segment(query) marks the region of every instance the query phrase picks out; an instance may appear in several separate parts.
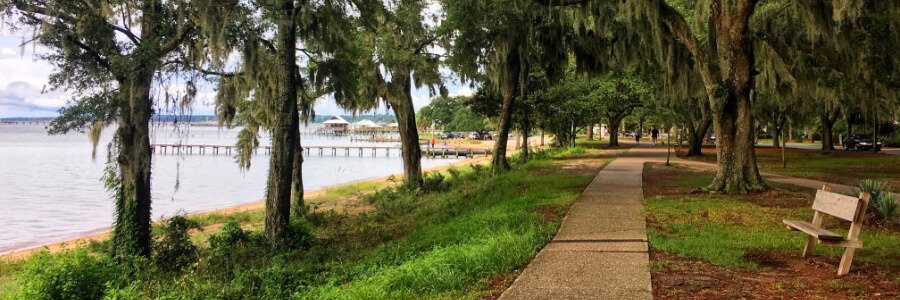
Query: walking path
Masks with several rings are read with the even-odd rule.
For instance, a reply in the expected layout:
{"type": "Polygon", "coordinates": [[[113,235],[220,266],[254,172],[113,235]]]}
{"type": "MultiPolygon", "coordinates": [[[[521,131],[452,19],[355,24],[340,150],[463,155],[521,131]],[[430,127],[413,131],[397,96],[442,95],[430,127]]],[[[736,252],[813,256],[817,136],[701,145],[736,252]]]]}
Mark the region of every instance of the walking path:
{"type": "Polygon", "coordinates": [[[501,295],[500,299],[652,299],[648,248],[643,204],[642,173],[644,162],[659,154],[650,149],[633,148],[603,168],[572,206],[564,219],[558,232],[551,242],[537,254],[508,290],[501,295]]]}
{"type": "MultiPolygon", "coordinates": [[[[649,266],[648,243],[643,205],[642,174],[644,162],[665,162],[667,150],[663,147],[650,148],[643,144],[627,152],[602,169],[572,206],[563,221],[555,237],[536,256],[499,299],[652,299],[652,287],[649,266]]],[[[762,173],[767,180],[792,184],[818,190],[825,184],[830,184],[838,193],[851,194],[853,189],[849,186],[774,174],[762,173]]],[[[691,161],[679,158],[672,153],[671,162],[705,168],[715,168],[715,164],[691,161]]]]}

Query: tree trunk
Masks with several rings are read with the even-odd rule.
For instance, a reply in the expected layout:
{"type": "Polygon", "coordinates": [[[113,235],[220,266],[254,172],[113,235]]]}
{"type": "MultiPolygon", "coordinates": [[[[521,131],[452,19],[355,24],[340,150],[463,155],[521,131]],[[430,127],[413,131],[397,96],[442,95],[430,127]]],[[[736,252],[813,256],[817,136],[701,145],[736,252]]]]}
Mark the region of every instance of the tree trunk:
{"type": "Polygon", "coordinates": [[[688,142],[689,142],[687,155],[688,157],[695,156],[702,156],[702,150],[703,140],[709,130],[713,120],[707,117],[702,119],[696,128],[691,124],[689,127],[689,131],[688,142]]]}
{"type": "Polygon", "coordinates": [[[308,209],[305,204],[304,199],[304,191],[302,173],[302,165],[304,161],[302,145],[298,126],[297,131],[296,145],[294,149],[293,180],[292,185],[293,208],[292,210],[295,218],[304,218],[308,212],[308,209]]]}
{"type": "Polygon", "coordinates": [[[619,132],[618,132],[620,124],[620,120],[616,118],[610,117],[608,117],[609,121],[609,130],[610,134],[609,141],[609,146],[613,147],[617,147],[619,146],[618,141],[618,136],[619,132]]]}
{"type": "Polygon", "coordinates": [[[827,153],[834,149],[833,134],[833,126],[837,119],[838,118],[832,118],[826,114],[824,114],[821,121],[822,125],[822,152],[827,153]]]}
{"type": "Polygon", "coordinates": [[[421,149],[419,145],[419,138],[418,131],[416,126],[415,113],[413,106],[411,91],[411,78],[408,73],[403,82],[403,93],[402,97],[395,97],[391,106],[398,121],[398,128],[400,135],[402,156],[404,171],[404,185],[415,188],[422,187],[423,181],[421,162],[421,149]]]}
{"type": "MultiPolygon", "coordinates": [[[[767,188],[758,172],[754,144],[755,135],[751,104],[751,91],[754,84],[754,60],[748,30],[748,23],[758,1],[754,0],[742,0],[732,5],[724,5],[717,0],[710,3],[710,42],[713,47],[700,44],[683,22],[683,17],[677,18],[672,24],[675,34],[694,55],[708,95],[713,114],[717,143],[717,174],[708,189],[715,191],[730,193],[742,193],[765,190],[767,188]]],[[[677,11],[663,3],[664,16],[669,17],[678,15],[677,11]]]]}
{"type": "Polygon", "coordinates": [[[577,126],[573,121],[571,131],[571,138],[570,143],[571,147],[575,147],[576,146],[577,132],[577,126]]]}
{"type": "Polygon", "coordinates": [[[593,140],[593,132],[594,126],[593,124],[589,124],[587,127],[587,134],[586,139],[590,141],[591,140],[593,140]]]}
{"type": "Polygon", "coordinates": [[[717,174],[709,189],[733,194],[765,190],[766,186],[763,182],[757,167],[754,142],[751,105],[748,91],[741,93],[729,93],[721,112],[714,115],[715,128],[717,143],[717,174]]]}
{"type": "Polygon", "coordinates": [[[530,154],[529,151],[529,147],[527,134],[526,133],[524,129],[522,133],[523,137],[522,146],[521,150],[523,162],[527,162],[530,154]]]}
{"type": "Polygon", "coordinates": [[[788,129],[787,134],[788,136],[786,140],[783,139],[783,143],[786,145],[789,141],[794,140],[793,137],[793,131],[792,124],[788,124],[788,129]]]}
{"type": "MultiPolygon", "coordinates": [[[[291,195],[295,166],[295,150],[298,144],[299,119],[297,103],[296,66],[296,26],[291,16],[285,16],[279,19],[276,35],[277,65],[272,71],[276,73],[276,82],[277,94],[275,106],[276,116],[272,131],[272,145],[266,195],[265,226],[264,230],[267,238],[276,243],[281,243],[286,235],[290,222],[291,195]]],[[[290,14],[293,10],[293,1],[281,1],[281,10],[290,14]]]]}
{"type": "Polygon", "coordinates": [[[151,165],[152,155],[150,151],[149,132],[149,122],[152,112],[151,88],[155,67],[145,65],[132,74],[127,75],[130,81],[121,86],[128,87],[120,93],[122,106],[120,111],[119,126],[116,133],[118,139],[119,151],[117,159],[120,184],[116,193],[116,219],[112,235],[113,249],[113,256],[125,259],[132,256],[150,257],[151,201],[151,165]]]}
{"type": "Polygon", "coordinates": [[[852,128],[853,130],[853,126],[851,122],[849,116],[847,119],[846,117],[847,125],[847,135],[848,137],[852,135],[853,133],[852,128]]]}
{"type": "Polygon", "coordinates": [[[515,95],[516,88],[512,88],[503,90],[503,102],[500,116],[498,132],[494,147],[494,152],[492,158],[492,167],[495,172],[504,171],[510,168],[509,164],[506,158],[506,153],[509,133],[511,125],[511,117],[512,107],[515,95]]]}
{"type": "Polygon", "coordinates": [[[779,148],[781,147],[780,142],[780,136],[779,138],[780,131],[778,126],[777,125],[771,127],[773,135],[773,148],[779,148]]]}
{"type": "Polygon", "coordinates": [[[528,140],[529,136],[528,134],[530,130],[530,126],[527,114],[524,114],[522,120],[523,118],[522,125],[522,154],[523,162],[527,162],[530,154],[529,150],[530,152],[528,140]]]}

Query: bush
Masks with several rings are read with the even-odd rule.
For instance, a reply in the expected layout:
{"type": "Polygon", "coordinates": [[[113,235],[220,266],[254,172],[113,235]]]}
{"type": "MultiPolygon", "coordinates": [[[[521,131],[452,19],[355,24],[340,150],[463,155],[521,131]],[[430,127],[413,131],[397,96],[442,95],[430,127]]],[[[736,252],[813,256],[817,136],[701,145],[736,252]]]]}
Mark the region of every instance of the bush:
{"type": "Polygon", "coordinates": [[[891,192],[891,187],[888,183],[868,179],[860,181],[854,191],[856,194],[862,191],[870,193],[870,202],[868,207],[868,211],[883,219],[890,221],[900,212],[900,208],[891,192]]]}
{"type": "Polygon", "coordinates": [[[285,237],[285,243],[290,249],[307,248],[312,245],[317,241],[316,237],[313,235],[311,226],[305,219],[299,218],[293,218],[288,231],[285,237]]]}
{"type": "Polygon", "coordinates": [[[197,261],[198,257],[198,251],[196,246],[192,244],[188,230],[195,227],[195,223],[182,216],[176,216],[168,220],[168,224],[164,227],[163,236],[159,242],[154,244],[154,260],[160,269],[171,272],[177,272],[197,261]]]}
{"type": "Polygon", "coordinates": [[[209,238],[210,248],[215,249],[231,248],[235,245],[242,245],[246,242],[247,236],[241,227],[239,223],[232,221],[228,221],[220,230],[218,234],[213,235],[209,238]]]}
{"type": "Polygon", "coordinates": [[[447,169],[448,173],[453,180],[459,179],[461,174],[461,171],[455,167],[450,167],[452,168],[447,169]]]}
{"type": "Polygon", "coordinates": [[[423,187],[426,192],[439,192],[444,191],[448,188],[448,184],[445,182],[445,178],[442,173],[436,172],[432,172],[430,173],[425,173],[423,177],[423,187]]]}
{"type": "Polygon", "coordinates": [[[900,213],[900,209],[893,194],[889,193],[883,193],[878,201],[873,201],[871,206],[872,210],[876,215],[885,220],[891,221],[900,213]]]}
{"type": "Polygon", "coordinates": [[[107,287],[107,283],[115,279],[120,272],[115,263],[105,256],[95,256],[88,253],[87,249],[79,248],[54,254],[43,251],[29,258],[23,271],[18,278],[22,285],[21,295],[13,299],[98,299],[103,297],[107,287]]]}
{"type": "Polygon", "coordinates": [[[305,287],[303,277],[306,270],[287,265],[277,258],[270,267],[258,269],[245,270],[238,274],[236,278],[230,283],[222,293],[225,298],[244,299],[289,299],[295,293],[301,290],[305,287]]]}

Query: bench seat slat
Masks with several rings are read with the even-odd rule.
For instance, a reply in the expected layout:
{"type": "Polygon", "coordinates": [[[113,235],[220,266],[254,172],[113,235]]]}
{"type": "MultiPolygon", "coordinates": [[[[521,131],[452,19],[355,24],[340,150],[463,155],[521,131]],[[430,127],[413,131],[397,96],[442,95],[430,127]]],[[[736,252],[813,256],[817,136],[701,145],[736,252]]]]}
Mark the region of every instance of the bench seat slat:
{"type": "Polygon", "coordinates": [[[840,241],[844,240],[844,237],[840,235],[809,223],[804,221],[792,220],[783,220],[784,224],[785,224],[791,228],[804,232],[810,235],[815,237],[820,240],[831,241],[840,241]]]}

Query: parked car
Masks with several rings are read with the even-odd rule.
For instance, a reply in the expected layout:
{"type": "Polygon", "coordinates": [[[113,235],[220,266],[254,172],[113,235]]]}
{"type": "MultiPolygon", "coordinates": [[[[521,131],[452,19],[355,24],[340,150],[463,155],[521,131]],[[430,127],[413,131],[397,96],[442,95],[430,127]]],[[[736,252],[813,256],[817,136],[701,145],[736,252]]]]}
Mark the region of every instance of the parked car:
{"type": "Polygon", "coordinates": [[[456,138],[455,134],[450,132],[446,133],[445,133],[439,138],[444,139],[451,139],[456,138]]]}
{"type": "Polygon", "coordinates": [[[460,139],[461,139],[465,138],[464,134],[461,132],[456,132],[455,134],[455,138],[460,139]]]}
{"type": "Polygon", "coordinates": [[[634,136],[634,132],[630,132],[626,131],[624,134],[625,137],[632,137],[634,136]]]}
{"type": "Polygon", "coordinates": [[[485,132],[481,134],[481,139],[484,140],[492,140],[492,136],[489,132],[485,132]]]}
{"type": "Polygon", "coordinates": [[[479,134],[476,132],[470,132],[468,136],[469,139],[477,140],[481,138],[479,134]]]}
{"type": "Polygon", "coordinates": [[[844,139],[843,144],[843,149],[847,150],[864,151],[875,149],[875,151],[880,151],[882,147],[882,143],[879,141],[874,144],[871,135],[858,134],[854,134],[844,139]]]}

